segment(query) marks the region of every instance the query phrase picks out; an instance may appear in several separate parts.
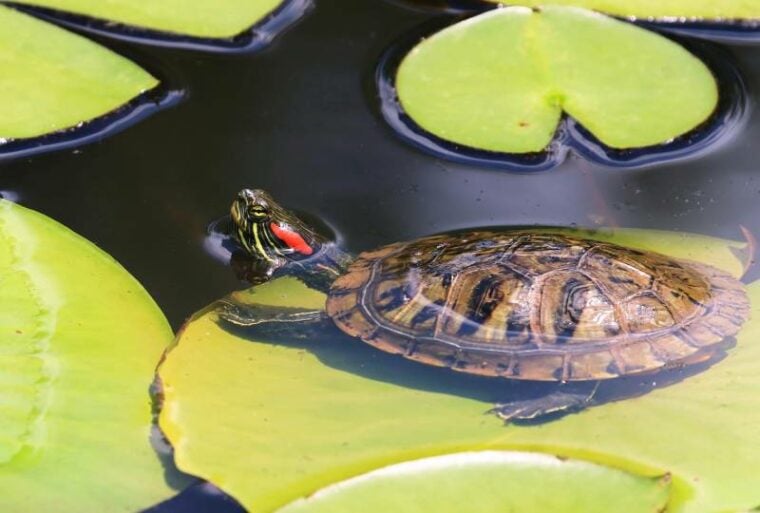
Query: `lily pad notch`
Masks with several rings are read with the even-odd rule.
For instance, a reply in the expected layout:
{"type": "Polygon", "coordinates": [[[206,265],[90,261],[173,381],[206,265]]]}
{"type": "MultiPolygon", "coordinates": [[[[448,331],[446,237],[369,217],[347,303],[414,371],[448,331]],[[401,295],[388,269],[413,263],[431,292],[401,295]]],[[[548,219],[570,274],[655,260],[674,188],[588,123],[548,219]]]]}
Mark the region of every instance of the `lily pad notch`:
{"type": "MultiPolygon", "coordinates": [[[[119,15],[120,3],[129,6],[129,2],[121,1],[106,15],[108,8],[96,0],[19,0],[7,3],[15,8],[55,23],[102,36],[135,43],[208,52],[253,52],[265,48],[279,35],[303,18],[313,8],[314,0],[260,0],[246,3],[236,2],[247,12],[241,12],[232,23],[207,23],[202,19],[195,19],[193,26],[155,16],[140,16],[139,10],[124,9],[129,15],[119,15]],[[248,11],[257,11],[252,17],[248,11]]],[[[164,2],[164,11],[167,4],[182,2],[164,2]]],[[[212,2],[205,2],[215,9],[212,2]]]]}
{"type": "MultiPolygon", "coordinates": [[[[725,141],[741,127],[748,111],[745,82],[730,55],[719,47],[700,41],[672,41],[621,21],[585,9],[553,7],[532,10],[523,7],[499,8],[454,24],[438,19],[423,25],[396,43],[382,55],[376,74],[381,112],[385,120],[404,141],[436,156],[459,162],[514,171],[534,171],[550,169],[562,163],[569,151],[607,167],[630,168],[693,157],[725,141]],[[623,31],[621,47],[630,54],[616,57],[618,68],[622,62],[635,68],[637,37],[643,37],[645,42],[685,57],[692,69],[701,66],[713,77],[716,98],[708,111],[681,132],[666,138],[660,143],[635,146],[608,145],[567,113],[568,93],[555,86],[565,85],[555,77],[563,74],[574,81],[572,66],[562,62],[558,65],[526,59],[537,45],[549,46],[564,43],[553,31],[558,18],[565,31],[571,23],[599,24],[599,34],[623,31]],[[519,126],[540,135],[541,123],[550,128],[554,138],[546,144],[514,151],[487,144],[474,144],[465,137],[450,137],[450,129],[461,130],[467,122],[491,139],[507,125],[495,117],[508,101],[515,102],[505,110],[513,115],[520,103],[544,101],[546,105],[559,107],[556,120],[551,119],[552,113],[539,112],[539,123],[531,128],[532,119],[519,119],[519,126]],[[509,47],[489,52],[498,58],[488,63],[488,48],[498,44],[493,29],[500,22],[512,26],[513,35],[501,38],[502,44],[513,38],[509,47]],[[548,12],[555,19],[549,23],[539,20],[529,27],[531,41],[527,44],[511,18],[537,18],[548,12]],[[518,96],[521,91],[534,91],[537,83],[548,91],[544,98],[518,96]],[[511,92],[507,80],[497,74],[510,68],[522,72],[504,75],[517,84],[511,92]],[[523,58],[533,68],[524,70],[507,60],[523,58]],[[499,88],[507,91],[499,97],[486,97],[499,88]],[[545,42],[540,30],[546,31],[554,41],[545,42]],[[483,123],[478,112],[485,112],[487,120],[483,123]],[[460,49],[469,44],[474,50],[460,49]],[[535,30],[536,23],[546,25],[535,30]],[[478,60],[467,68],[469,60],[478,60]]],[[[594,105],[581,106],[590,117],[599,119],[608,114],[604,110],[594,111],[594,105]]],[[[600,82],[591,86],[613,90],[620,84],[600,82]]],[[[609,80],[611,71],[600,68],[595,73],[609,80]]],[[[660,124],[659,110],[651,109],[650,117],[660,124]]],[[[594,56],[582,55],[586,69],[594,56]]],[[[565,52],[565,57],[578,55],[573,49],[565,52]]],[[[588,99],[595,95],[581,89],[588,99]]],[[[510,28],[500,27],[502,33],[510,28]]]]}

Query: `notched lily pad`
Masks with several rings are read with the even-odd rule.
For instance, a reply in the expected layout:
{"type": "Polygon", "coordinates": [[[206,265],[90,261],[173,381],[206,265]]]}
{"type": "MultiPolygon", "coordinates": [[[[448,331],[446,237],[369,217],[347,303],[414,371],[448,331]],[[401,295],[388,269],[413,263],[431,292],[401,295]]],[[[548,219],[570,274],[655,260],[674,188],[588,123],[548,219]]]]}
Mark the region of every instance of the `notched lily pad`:
{"type": "Polygon", "coordinates": [[[133,116],[143,116],[155,103],[151,94],[157,91],[158,80],[132,62],[82,37],[9,8],[0,5],[0,51],[3,61],[3,71],[0,75],[0,139],[0,155],[16,154],[42,150],[46,146],[58,147],[82,140],[90,131],[89,122],[113,115],[117,118],[108,122],[122,124],[133,116]]]}
{"type": "Polygon", "coordinates": [[[650,31],[587,10],[569,7],[550,6],[535,10],[523,7],[496,9],[448,27],[423,40],[402,57],[406,43],[389,52],[381,65],[380,82],[385,118],[408,140],[442,156],[518,169],[548,168],[560,162],[569,148],[606,165],[637,165],[680,157],[700,151],[719,139],[743,114],[744,99],[743,86],[737,71],[722,58],[715,60],[714,72],[686,48],[650,31]]]}
{"type": "Polygon", "coordinates": [[[267,44],[278,34],[302,17],[312,7],[312,0],[202,0],[195,0],[190,8],[185,0],[152,0],[148,2],[136,2],[129,0],[113,0],[106,2],[99,0],[13,0],[12,4],[27,9],[36,14],[89,31],[109,36],[151,44],[199,49],[209,51],[257,49],[267,44]]]}
{"type": "Polygon", "coordinates": [[[545,454],[498,451],[483,451],[447,455],[402,463],[377,470],[330,486],[280,509],[276,513],[352,513],[359,511],[370,513],[406,513],[460,511],[471,513],[536,512],[571,513],[608,513],[612,503],[615,510],[631,513],[653,513],[664,510],[669,497],[670,477],[645,477],[582,461],[564,460],[545,454]]]}
{"type": "MultiPolygon", "coordinates": [[[[746,509],[760,502],[760,493],[748,477],[760,473],[760,443],[756,427],[760,422],[760,349],[760,288],[755,285],[750,290],[754,313],[725,359],[670,386],[657,387],[650,381],[641,381],[645,395],[603,405],[538,426],[505,426],[496,416],[484,414],[494,403],[532,391],[504,380],[467,376],[411,362],[379,351],[335,331],[264,341],[247,332],[227,329],[219,320],[213,306],[195,315],[184,327],[159,370],[166,398],[158,422],[175,449],[175,461],[182,470],[213,482],[254,512],[271,512],[330,485],[397,463],[456,452],[491,450],[520,450],[572,457],[652,479],[671,473],[673,482],[669,511],[697,513],[746,509]]],[[[742,266],[732,255],[743,244],[713,238],[672,233],[621,230],[617,232],[595,232],[598,238],[708,263],[740,275],[742,266]]],[[[325,297],[293,279],[286,278],[233,294],[238,302],[306,308],[323,308],[325,297]]],[[[528,481],[519,480],[514,484],[533,487],[528,481]]],[[[442,506],[438,511],[463,511],[442,506]]]]}
{"type": "Polygon", "coordinates": [[[70,512],[93,511],[135,512],[175,493],[165,480],[165,469],[150,443],[152,413],[148,391],[155,365],[173,335],[164,317],[145,290],[125,270],[101,250],[54,221],[3,199],[0,203],[0,411],[0,512],[43,511],[70,512]]]}

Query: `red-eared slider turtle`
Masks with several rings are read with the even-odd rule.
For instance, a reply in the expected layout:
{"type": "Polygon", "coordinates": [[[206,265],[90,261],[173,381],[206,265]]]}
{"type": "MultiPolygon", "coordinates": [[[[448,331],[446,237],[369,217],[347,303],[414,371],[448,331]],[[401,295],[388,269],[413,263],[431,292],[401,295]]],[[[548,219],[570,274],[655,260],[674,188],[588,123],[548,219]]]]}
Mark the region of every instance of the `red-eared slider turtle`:
{"type": "MultiPolygon", "coordinates": [[[[592,383],[580,392],[564,385],[544,397],[497,405],[494,411],[505,419],[530,419],[552,412],[580,409],[591,402],[596,383],[601,380],[665,370],[704,361],[719,353],[748,318],[749,306],[743,285],[728,274],[710,266],[560,233],[523,230],[481,230],[434,236],[387,245],[352,258],[273,201],[264,191],[242,190],[230,208],[237,240],[255,260],[266,263],[267,277],[277,272],[295,275],[311,286],[327,293],[326,315],[342,331],[382,350],[417,361],[462,372],[518,380],[592,383]]],[[[239,326],[290,327],[296,322],[325,322],[325,312],[259,307],[224,301],[219,314],[225,321],[239,326]]]]}

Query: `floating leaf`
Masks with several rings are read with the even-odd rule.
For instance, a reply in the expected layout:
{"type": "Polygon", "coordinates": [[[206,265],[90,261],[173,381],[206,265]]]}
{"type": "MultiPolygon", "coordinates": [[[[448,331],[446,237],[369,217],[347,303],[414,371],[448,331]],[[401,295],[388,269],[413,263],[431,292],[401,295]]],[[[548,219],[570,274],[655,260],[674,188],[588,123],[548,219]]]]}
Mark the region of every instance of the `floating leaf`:
{"type": "MultiPolygon", "coordinates": [[[[586,8],[618,16],[648,19],[676,19],[725,21],[742,20],[760,20],[760,3],[752,0],[739,1],[735,0],[551,0],[552,5],[566,5],[586,8]]],[[[538,7],[547,3],[539,0],[520,0],[519,6],[538,7]]],[[[503,3],[493,0],[484,0],[496,3],[503,3]]]]}
{"type": "MultiPolygon", "coordinates": [[[[760,421],[760,347],[755,341],[760,335],[760,286],[751,290],[755,314],[726,359],[695,376],[642,396],[600,406],[538,427],[505,426],[494,415],[484,415],[494,402],[508,398],[516,388],[507,381],[463,375],[407,361],[337,333],[305,333],[305,337],[270,341],[246,339],[244,334],[224,330],[212,308],[199,313],[185,326],[159,372],[166,392],[159,423],[175,448],[175,460],[181,469],[214,482],[254,512],[269,512],[331,484],[393,464],[441,454],[486,449],[511,449],[567,455],[651,477],[674,473],[674,500],[690,513],[709,513],[753,506],[760,502],[760,492],[749,477],[760,473],[760,439],[756,427],[760,421]]],[[[623,230],[598,236],[681,257],[691,257],[736,272],[737,266],[729,260],[730,248],[741,244],[705,237],[623,230]]],[[[295,280],[287,278],[235,294],[237,301],[320,309],[324,304],[324,295],[308,289],[295,280]]]]}
{"type": "Polygon", "coordinates": [[[14,3],[42,7],[64,11],[147,29],[205,38],[231,38],[243,32],[264,18],[282,4],[284,0],[194,0],[191,6],[184,0],[152,0],[148,2],[136,2],[132,0],[110,0],[106,2],[102,0],[14,0],[14,3]]]}
{"type": "Polygon", "coordinates": [[[74,127],[85,122],[112,112],[158,84],[157,80],[132,62],[84,38],[6,7],[0,5],[0,54],[2,58],[3,71],[0,75],[0,96],[4,99],[0,104],[0,140],[36,137],[74,127]]]}
{"type": "Polygon", "coordinates": [[[616,510],[628,513],[653,513],[664,510],[667,502],[670,478],[645,478],[602,466],[580,461],[564,460],[542,454],[487,451],[433,457],[390,466],[328,487],[309,497],[282,508],[278,513],[352,513],[359,511],[370,513],[409,513],[451,511],[465,511],[469,513],[536,512],[571,513],[608,513],[613,503],[616,510]]]}
{"type": "Polygon", "coordinates": [[[167,497],[172,491],[164,479],[165,470],[150,443],[151,407],[148,390],[155,365],[173,335],[164,317],[145,290],[123,268],[95,246],[52,220],[4,200],[0,202],[0,397],[0,512],[38,511],[73,512],[90,511],[133,512],[167,497]]]}
{"type": "Polygon", "coordinates": [[[563,112],[569,114],[608,147],[618,149],[646,147],[665,143],[690,131],[708,119],[718,105],[718,88],[712,73],[700,60],[679,45],[657,34],[609,17],[579,8],[548,6],[536,11],[523,7],[496,9],[446,28],[420,43],[404,58],[397,72],[395,85],[402,108],[423,129],[447,141],[478,149],[507,153],[539,152],[545,150],[554,137],[563,112]]]}

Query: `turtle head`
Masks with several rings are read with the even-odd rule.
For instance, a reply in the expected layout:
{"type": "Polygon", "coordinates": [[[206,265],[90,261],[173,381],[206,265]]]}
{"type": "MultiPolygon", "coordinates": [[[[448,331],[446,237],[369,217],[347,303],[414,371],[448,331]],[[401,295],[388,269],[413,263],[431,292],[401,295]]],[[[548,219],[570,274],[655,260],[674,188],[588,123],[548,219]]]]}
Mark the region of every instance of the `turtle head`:
{"type": "Polygon", "coordinates": [[[326,240],[304,223],[292,212],[285,209],[275,202],[269,194],[264,191],[256,189],[242,189],[231,205],[230,213],[234,226],[234,236],[240,244],[251,256],[271,264],[273,268],[279,267],[291,260],[298,260],[306,258],[318,252],[326,240]]]}

